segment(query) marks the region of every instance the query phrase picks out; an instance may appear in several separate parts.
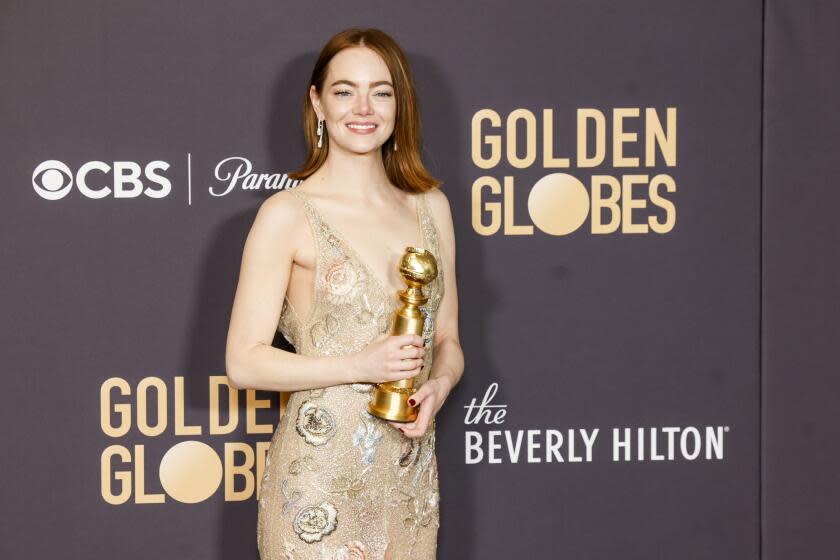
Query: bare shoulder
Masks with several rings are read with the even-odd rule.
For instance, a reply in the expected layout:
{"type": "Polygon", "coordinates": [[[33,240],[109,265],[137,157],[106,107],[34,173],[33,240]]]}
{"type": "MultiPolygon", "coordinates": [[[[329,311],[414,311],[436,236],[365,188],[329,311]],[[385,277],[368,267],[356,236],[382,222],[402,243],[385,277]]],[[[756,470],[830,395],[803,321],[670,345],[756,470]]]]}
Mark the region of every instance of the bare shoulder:
{"type": "Polygon", "coordinates": [[[268,197],[262,202],[259,211],[282,221],[288,221],[295,218],[300,214],[302,203],[300,199],[289,189],[285,189],[277,192],[268,197]]]}
{"type": "Polygon", "coordinates": [[[447,229],[451,229],[452,225],[452,218],[451,207],[447,196],[440,188],[434,188],[425,192],[425,197],[429,208],[436,223],[441,227],[447,229]]]}
{"type": "Polygon", "coordinates": [[[302,203],[300,199],[288,190],[281,190],[265,199],[261,204],[254,222],[255,226],[276,235],[282,235],[287,238],[293,235],[297,229],[298,221],[302,213],[302,203]]]}
{"type": "Polygon", "coordinates": [[[430,205],[436,205],[440,206],[444,205],[449,206],[448,196],[439,188],[433,188],[425,192],[425,195],[430,205]]]}
{"type": "Polygon", "coordinates": [[[253,221],[246,243],[246,251],[260,255],[260,258],[271,261],[275,259],[294,259],[302,242],[301,231],[302,201],[296,196],[287,190],[282,190],[263,200],[253,221]]]}

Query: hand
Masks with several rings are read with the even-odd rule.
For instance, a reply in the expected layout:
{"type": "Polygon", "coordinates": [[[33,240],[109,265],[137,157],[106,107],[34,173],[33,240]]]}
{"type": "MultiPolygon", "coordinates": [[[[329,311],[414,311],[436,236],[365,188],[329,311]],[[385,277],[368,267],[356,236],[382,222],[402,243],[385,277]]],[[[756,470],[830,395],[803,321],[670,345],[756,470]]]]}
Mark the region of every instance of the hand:
{"type": "Polygon", "coordinates": [[[409,403],[419,407],[417,418],[411,423],[387,421],[393,426],[401,430],[406,437],[418,438],[424,435],[432,421],[451,391],[452,387],[448,379],[432,377],[427,380],[420,388],[411,395],[409,403]]]}
{"type": "Polygon", "coordinates": [[[410,378],[419,374],[423,366],[423,358],[425,354],[424,341],[421,336],[414,334],[392,335],[385,333],[378,336],[361,351],[350,356],[350,368],[353,382],[380,383],[410,378]]]}

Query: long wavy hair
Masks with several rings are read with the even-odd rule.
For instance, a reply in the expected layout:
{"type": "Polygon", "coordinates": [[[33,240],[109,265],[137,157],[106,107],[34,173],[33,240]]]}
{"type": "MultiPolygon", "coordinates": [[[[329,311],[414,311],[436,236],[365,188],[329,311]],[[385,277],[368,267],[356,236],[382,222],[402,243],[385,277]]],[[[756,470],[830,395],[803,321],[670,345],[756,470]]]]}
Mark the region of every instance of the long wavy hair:
{"type": "Polygon", "coordinates": [[[289,173],[289,177],[296,180],[307,178],[323,165],[327,158],[330,146],[329,137],[324,126],[322,148],[317,147],[317,116],[309,96],[310,85],[314,85],[319,95],[322,95],[329,63],[336,54],[346,48],[364,46],[378,53],[387,65],[394,84],[396,107],[395,127],[391,136],[380,148],[387,177],[396,187],[411,193],[424,192],[440,186],[441,182],[431,175],[422,162],[420,155],[420,117],[414,84],[407,58],[401,48],[393,38],[379,29],[349,28],[333,36],[322,49],[317,60],[304,96],[303,113],[303,127],[308,151],[305,163],[299,170],[289,173]],[[394,141],[399,149],[394,151],[394,141]]]}

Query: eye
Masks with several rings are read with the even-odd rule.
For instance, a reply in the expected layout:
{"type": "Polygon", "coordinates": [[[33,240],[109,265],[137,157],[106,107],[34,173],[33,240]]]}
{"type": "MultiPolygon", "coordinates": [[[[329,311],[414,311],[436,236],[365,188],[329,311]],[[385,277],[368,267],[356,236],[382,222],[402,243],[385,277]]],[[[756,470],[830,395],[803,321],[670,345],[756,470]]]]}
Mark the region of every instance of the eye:
{"type": "Polygon", "coordinates": [[[335,95],[342,96],[344,96],[341,94],[348,94],[348,96],[351,92],[347,90],[339,90],[335,92],[335,95]]]}
{"type": "Polygon", "coordinates": [[[381,91],[383,92],[378,92],[377,95],[380,95],[384,97],[392,97],[393,94],[391,92],[387,91],[381,91]]]}

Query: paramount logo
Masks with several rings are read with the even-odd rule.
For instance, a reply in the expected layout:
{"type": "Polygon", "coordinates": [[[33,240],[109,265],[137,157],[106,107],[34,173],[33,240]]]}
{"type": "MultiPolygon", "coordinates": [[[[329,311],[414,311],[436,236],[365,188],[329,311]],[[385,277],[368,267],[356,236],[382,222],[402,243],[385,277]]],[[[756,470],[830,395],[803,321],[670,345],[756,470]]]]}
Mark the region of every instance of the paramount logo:
{"type": "Polygon", "coordinates": [[[212,196],[225,196],[237,187],[243,190],[281,190],[291,188],[297,185],[301,181],[290,179],[286,173],[253,173],[253,166],[247,158],[236,156],[226,158],[218,163],[213,171],[215,179],[225,183],[224,189],[215,189],[212,185],[207,189],[212,196]]]}

